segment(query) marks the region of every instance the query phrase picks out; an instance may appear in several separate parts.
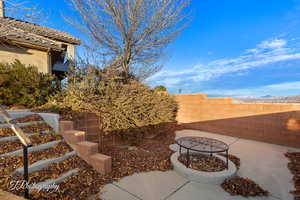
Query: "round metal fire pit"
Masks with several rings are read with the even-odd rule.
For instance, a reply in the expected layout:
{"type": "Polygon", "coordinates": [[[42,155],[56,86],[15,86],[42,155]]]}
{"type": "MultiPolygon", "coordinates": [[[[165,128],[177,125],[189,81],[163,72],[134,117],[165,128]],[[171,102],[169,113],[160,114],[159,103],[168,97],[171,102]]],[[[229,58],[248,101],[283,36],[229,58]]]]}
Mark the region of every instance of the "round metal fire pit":
{"type": "Polygon", "coordinates": [[[186,167],[188,168],[190,164],[190,150],[193,151],[204,153],[209,153],[212,157],[213,153],[227,152],[226,153],[226,166],[228,170],[228,154],[229,146],[225,143],[221,141],[215,139],[203,137],[182,137],[176,140],[176,144],[179,145],[180,149],[179,150],[179,154],[181,154],[181,149],[184,148],[187,150],[186,154],[186,167]]]}

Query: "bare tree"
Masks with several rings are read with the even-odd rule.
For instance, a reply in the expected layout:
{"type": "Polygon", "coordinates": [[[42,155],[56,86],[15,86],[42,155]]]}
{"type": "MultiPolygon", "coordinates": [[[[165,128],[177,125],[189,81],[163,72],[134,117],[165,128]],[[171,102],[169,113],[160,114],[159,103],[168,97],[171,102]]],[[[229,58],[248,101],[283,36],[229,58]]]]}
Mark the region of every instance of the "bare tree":
{"type": "Polygon", "coordinates": [[[81,18],[81,23],[77,23],[73,20],[69,21],[78,28],[86,33],[90,40],[89,47],[93,52],[96,52],[104,58],[108,66],[112,66],[121,71],[127,77],[133,74],[142,79],[147,78],[161,68],[159,62],[169,43],[173,41],[176,37],[183,29],[187,23],[188,12],[186,12],[190,0],[71,0],[76,10],[79,11],[81,18]]]}

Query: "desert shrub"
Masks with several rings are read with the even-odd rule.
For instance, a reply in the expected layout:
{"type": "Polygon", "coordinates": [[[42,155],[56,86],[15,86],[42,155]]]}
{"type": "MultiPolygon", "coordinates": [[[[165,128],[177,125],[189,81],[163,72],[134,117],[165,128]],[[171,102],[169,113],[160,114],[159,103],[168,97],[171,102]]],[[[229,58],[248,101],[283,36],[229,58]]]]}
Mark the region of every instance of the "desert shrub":
{"type": "Polygon", "coordinates": [[[166,92],[167,90],[165,86],[161,85],[154,87],[154,90],[159,91],[166,92]]]}
{"type": "Polygon", "coordinates": [[[59,89],[59,83],[54,76],[38,72],[37,68],[30,66],[26,66],[20,63],[21,62],[17,60],[10,64],[6,64],[0,63],[0,104],[8,106],[23,106],[31,108],[32,107],[42,105],[46,103],[50,95],[54,95],[59,89]]]}
{"type": "Polygon", "coordinates": [[[145,127],[156,126],[163,123],[174,122],[176,117],[177,105],[173,96],[167,93],[163,93],[153,90],[146,85],[134,79],[123,81],[122,79],[114,78],[105,78],[102,76],[87,73],[79,78],[77,75],[75,81],[70,78],[68,88],[64,90],[62,95],[58,95],[51,100],[52,104],[59,105],[62,107],[70,107],[72,111],[85,112],[92,112],[97,114],[101,120],[101,128],[106,134],[115,133],[125,136],[129,134],[139,134],[143,135],[150,130],[145,127]]]}
{"type": "Polygon", "coordinates": [[[62,105],[61,103],[59,104],[54,104],[53,102],[49,103],[48,101],[48,103],[38,107],[31,109],[32,112],[45,113],[56,113],[60,115],[60,120],[68,120],[75,121],[83,119],[84,113],[78,112],[72,110],[71,107],[62,105]]]}

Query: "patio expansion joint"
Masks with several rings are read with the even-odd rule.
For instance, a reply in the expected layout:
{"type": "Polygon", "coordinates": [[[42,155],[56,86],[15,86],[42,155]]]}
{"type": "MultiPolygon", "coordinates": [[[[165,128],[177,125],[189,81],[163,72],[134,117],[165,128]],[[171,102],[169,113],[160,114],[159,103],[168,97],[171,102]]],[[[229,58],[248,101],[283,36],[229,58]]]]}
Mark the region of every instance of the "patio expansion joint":
{"type": "Polygon", "coordinates": [[[230,146],[236,143],[240,140],[240,138],[236,138],[234,141],[227,145],[229,145],[230,146]]]}
{"type": "Polygon", "coordinates": [[[115,186],[121,190],[131,195],[140,200],[144,200],[135,194],[133,193],[132,193],[129,191],[125,189],[114,183],[110,183],[115,186]]]}
{"type": "Polygon", "coordinates": [[[191,182],[189,181],[187,181],[179,187],[171,193],[166,197],[162,200],[167,200],[168,199],[175,194],[175,193],[181,189],[189,183],[191,182]]]}
{"type": "Polygon", "coordinates": [[[274,194],[270,194],[269,196],[275,199],[281,200],[283,199],[277,196],[272,195],[274,194]]]}

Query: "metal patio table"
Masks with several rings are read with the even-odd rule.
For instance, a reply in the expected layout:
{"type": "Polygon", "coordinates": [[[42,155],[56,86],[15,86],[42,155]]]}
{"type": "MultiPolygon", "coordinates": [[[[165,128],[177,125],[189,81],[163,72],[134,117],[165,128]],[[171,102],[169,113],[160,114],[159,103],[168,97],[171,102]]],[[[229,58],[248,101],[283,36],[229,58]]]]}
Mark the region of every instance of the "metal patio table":
{"type": "Polygon", "coordinates": [[[186,157],[186,166],[188,169],[190,162],[190,151],[195,151],[205,153],[209,153],[212,157],[213,153],[217,153],[226,152],[226,165],[228,170],[228,156],[229,146],[225,143],[221,141],[215,139],[203,137],[182,137],[180,138],[175,140],[177,145],[179,145],[180,149],[179,152],[181,156],[181,148],[185,148],[187,150],[186,157]]]}

